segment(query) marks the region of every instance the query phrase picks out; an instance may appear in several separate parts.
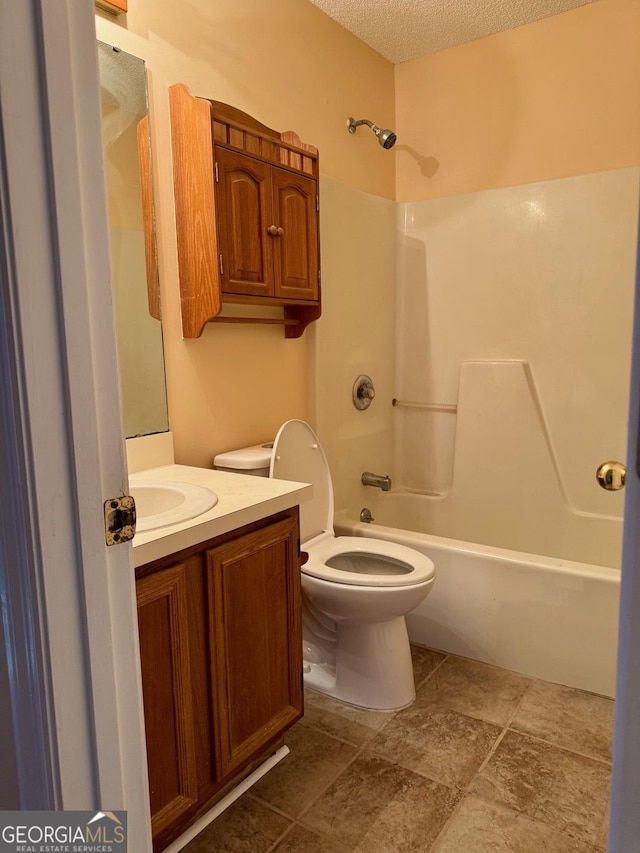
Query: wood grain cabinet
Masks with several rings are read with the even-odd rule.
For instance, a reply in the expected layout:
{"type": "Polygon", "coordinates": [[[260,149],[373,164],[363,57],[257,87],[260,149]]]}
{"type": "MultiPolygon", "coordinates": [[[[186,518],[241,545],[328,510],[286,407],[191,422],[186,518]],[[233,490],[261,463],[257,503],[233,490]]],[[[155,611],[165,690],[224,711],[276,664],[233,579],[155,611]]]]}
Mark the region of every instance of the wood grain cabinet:
{"type": "Polygon", "coordinates": [[[162,850],[225,793],[228,786],[262,760],[303,712],[301,606],[297,508],[137,570],[137,599],[154,850],[162,850]]]}
{"type": "Polygon", "coordinates": [[[315,180],[267,164],[256,159],[216,145],[215,166],[221,290],[223,297],[249,295],[289,300],[317,301],[318,293],[317,188],[315,180]]]}
{"type": "Polygon", "coordinates": [[[300,337],[308,323],[319,317],[321,312],[318,209],[318,150],[304,143],[292,132],[279,133],[229,105],[194,97],[183,84],[170,87],[170,98],[178,254],[184,337],[199,337],[207,321],[283,323],[286,337],[300,337]],[[283,318],[219,316],[223,302],[283,306],[283,318]]]}
{"type": "Polygon", "coordinates": [[[114,15],[116,15],[127,12],[127,0],[95,0],[95,5],[99,8],[114,15]]]}

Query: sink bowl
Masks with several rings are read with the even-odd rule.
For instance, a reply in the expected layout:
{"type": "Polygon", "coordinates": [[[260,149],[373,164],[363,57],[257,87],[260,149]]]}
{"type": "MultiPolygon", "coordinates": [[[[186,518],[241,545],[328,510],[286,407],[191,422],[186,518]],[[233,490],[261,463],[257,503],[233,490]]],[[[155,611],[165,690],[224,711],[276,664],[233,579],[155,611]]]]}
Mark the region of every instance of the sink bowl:
{"type": "Polygon", "coordinates": [[[135,498],[137,519],[136,532],[143,532],[173,525],[192,519],[206,512],[216,505],[218,498],[216,493],[205,487],[188,483],[147,481],[131,478],[129,493],[135,498]]]}

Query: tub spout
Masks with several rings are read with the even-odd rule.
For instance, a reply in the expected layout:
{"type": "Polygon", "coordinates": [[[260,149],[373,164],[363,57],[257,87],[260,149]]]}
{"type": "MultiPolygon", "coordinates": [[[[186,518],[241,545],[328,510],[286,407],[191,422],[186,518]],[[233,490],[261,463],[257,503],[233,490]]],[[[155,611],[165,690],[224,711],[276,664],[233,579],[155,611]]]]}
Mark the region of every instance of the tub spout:
{"type": "Polygon", "coordinates": [[[361,481],[363,485],[378,487],[384,491],[389,491],[391,488],[391,478],[387,475],[384,476],[375,474],[370,472],[364,472],[361,477],[361,481]]]}

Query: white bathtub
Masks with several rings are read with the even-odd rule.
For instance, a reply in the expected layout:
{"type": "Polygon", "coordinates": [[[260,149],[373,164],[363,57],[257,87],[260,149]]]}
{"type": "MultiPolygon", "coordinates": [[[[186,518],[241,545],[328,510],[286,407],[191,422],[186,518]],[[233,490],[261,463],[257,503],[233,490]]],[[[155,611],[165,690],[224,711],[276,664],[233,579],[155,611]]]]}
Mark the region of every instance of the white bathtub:
{"type": "Polygon", "coordinates": [[[414,548],[429,556],[436,566],[436,579],[431,593],[419,607],[407,616],[409,636],[414,642],[510,669],[531,676],[609,696],[614,696],[620,575],[617,569],[539,556],[356,521],[343,514],[336,518],[336,533],[387,539],[414,548]]]}

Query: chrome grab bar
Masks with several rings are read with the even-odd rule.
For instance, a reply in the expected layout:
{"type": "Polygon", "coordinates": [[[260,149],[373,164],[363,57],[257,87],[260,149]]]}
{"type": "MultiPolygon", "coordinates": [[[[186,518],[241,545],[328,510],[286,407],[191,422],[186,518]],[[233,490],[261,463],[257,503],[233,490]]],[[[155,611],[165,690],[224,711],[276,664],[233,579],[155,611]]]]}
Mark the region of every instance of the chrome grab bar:
{"type": "Polygon", "coordinates": [[[406,401],[393,398],[392,401],[392,406],[404,408],[413,408],[450,413],[457,413],[457,404],[429,403],[410,401],[406,401]]]}

